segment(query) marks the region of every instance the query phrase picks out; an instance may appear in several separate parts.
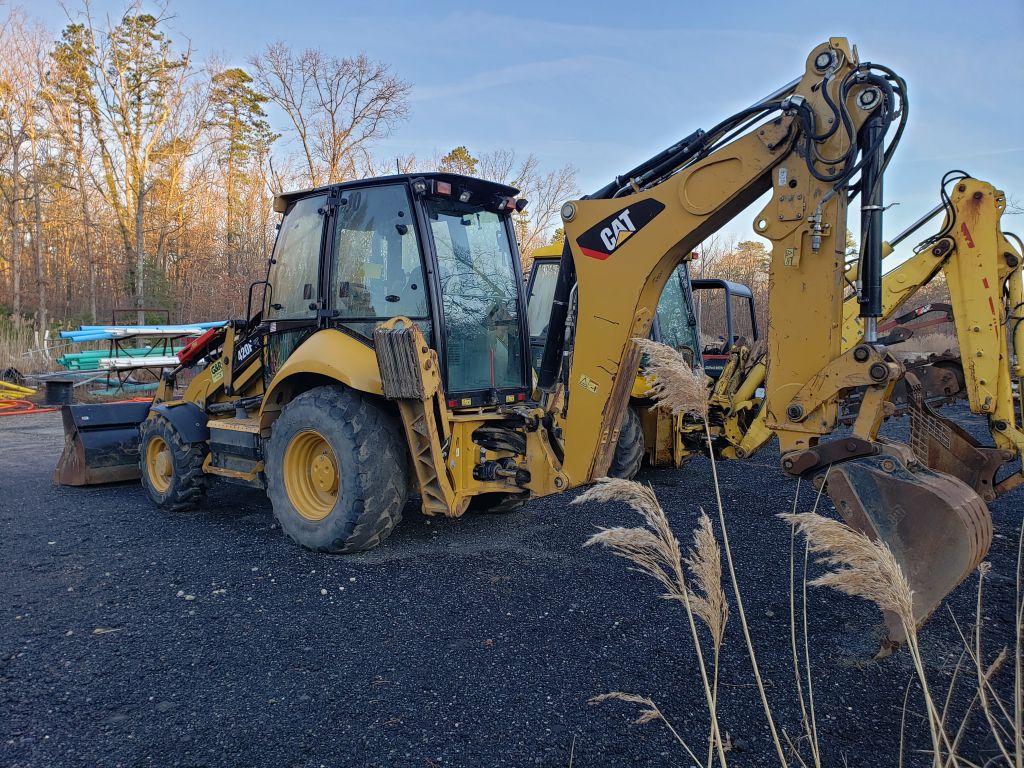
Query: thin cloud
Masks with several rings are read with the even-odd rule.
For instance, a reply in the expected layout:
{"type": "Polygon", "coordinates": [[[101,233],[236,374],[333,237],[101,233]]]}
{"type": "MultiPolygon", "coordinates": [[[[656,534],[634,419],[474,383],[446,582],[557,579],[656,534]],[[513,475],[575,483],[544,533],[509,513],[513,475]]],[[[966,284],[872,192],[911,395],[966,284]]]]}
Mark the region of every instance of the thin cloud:
{"type": "Polygon", "coordinates": [[[556,82],[554,79],[608,65],[614,60],[608,58],[590,55],[584,55],[543,61],[529,62],[483,71],[459,82],[432,86],[420,85],[411,93],[411,100],[415,102],[449,98],[525,82],[538,81],[547,83],[556,82]]]}

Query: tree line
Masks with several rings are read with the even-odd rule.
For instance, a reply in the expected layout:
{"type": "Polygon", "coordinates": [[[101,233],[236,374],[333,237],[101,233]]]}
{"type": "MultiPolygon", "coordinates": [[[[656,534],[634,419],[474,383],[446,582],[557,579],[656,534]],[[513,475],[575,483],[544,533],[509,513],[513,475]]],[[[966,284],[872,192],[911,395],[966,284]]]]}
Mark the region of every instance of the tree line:
{"type": "Polygon", "coordinates": [[[58,33],[48,29],[23,9],[8,10],[0,28],[0,199],[5,225],[0,232],[0,314],[43,330],[59,324],[109,320],[114,309],[126,309],[123,320],[144,322],[148,308],[167,310],[172,322],[240,315],[249,283],[262,276],[278,219],[270,207],[274,193],[384,174],[446,170],[477,175],[520,188],[531,206],[514,221],[523,255],[548,242],[562,202],[578,194],[572,166],[544,170],[535,156],[504,148],[475,157],[464,145],[438,157],[383,156],[378,145],[411,119],[410,96],[414,86],[399,77],[390,65],[359,52],[346,56],[274,42],[249,57],[243,66],[228,66],[215,59],[201,60],[189,43],[173,40],[167,6],[151,13],[135,0],[115,19],[95,17],[88,3],[68,10],[68,23],[58,33]]]}

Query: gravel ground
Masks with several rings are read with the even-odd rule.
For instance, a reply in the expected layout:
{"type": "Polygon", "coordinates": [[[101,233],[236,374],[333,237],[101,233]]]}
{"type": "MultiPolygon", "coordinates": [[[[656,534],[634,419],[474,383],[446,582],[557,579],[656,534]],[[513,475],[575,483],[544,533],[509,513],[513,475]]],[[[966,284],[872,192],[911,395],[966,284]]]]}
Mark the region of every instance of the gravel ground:
{"type": "MultiPolygon", "coordinates": [[[[58,414],[0,419],[0,594],[4,594],[0,646],[0,765],[7,766],[677,766],[689,763],[662,726],[630,726],[632,709],[615,703],[589,708],[587,698],[607,690],[650,694],[700,754],[707,720],[684,615],[618,559],[580,546],[598,525],[633,524],[633,514],[619,505],[567,506],[568,497],[549,497],[507,516],[470,516],[457,521],[427,520],[412,509],[383,548],[357,556],[323,556],[300,550],[284,539],[261,492],[217,485],[202,512],[174,516],[153,509],[137,484],[87,489],[53,488],[49,478],[62,441],[58,414]]],[[[812,590],[810,639],[820,737],[826,765],[895,765],[903,694],[912,672],[905,652],[877,663],[868,660],[880,622],[873,608],[838,594],[812,590]]],[[[781,726],[795,734],[799,727],[788,645],[788,529],[771,516],[791,506],[795,483],[781,479],[775,455],[767,451],[754,462],[719,465],[733,546],[764,677],[781,726]]],[[[766,765],[774,760],[734,612],[722,657],[721,719],[734,744],[732,765],[766,765]]],[[[992,505],[997,525],[985,617],[986,643],[992,649],[1012,643],[1013,572],[1022,496],[1017,492],[992,505]]],[[[700,506],[714,508],[708,463],[699,459],[682,471],[646,471],[640,479],[653,484],[681,539],[687,541],[700,506]]],[[[922,643],[934,689],[943,696],[961,649],[951,618],[943,611],[927,626],[922,643]]],[[[910,765],[926,764],[928,737],[914,695],[907,716],[910,765]]],[[[973,623],[974,578],[954,593],[949,606],[965,626],[973,623]]],[[[968,732],[966,752],[980,764],[994,753],[978,727],[968,732]]],[[[953,705],[962,710],[969,693],[969,678],[953,705]]]]}

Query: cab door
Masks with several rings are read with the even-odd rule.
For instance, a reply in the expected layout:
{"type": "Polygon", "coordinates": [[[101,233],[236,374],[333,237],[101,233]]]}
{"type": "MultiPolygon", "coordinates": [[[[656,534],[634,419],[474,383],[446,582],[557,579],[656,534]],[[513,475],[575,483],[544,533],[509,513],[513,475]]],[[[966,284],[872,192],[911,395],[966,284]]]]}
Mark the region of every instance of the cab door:
{"type": "Polygon", "coordinates": [[[329,194],[324,192],[299,199],[291,203],[282,220],[273,253],[269,273],[269,286],[265,296],[264,320],[268,329],[265,372],[268,377],[273,375],[301,342],[317,329],[320,315],[322,265],[325,255],[326,234],[330,218],[329,194]]]}
{"type": "Polygon", "coordinates": [[[331,233],[330,266],[325,290],[330,324],[370,344],[374,328],[381,322],[396,316],[403,316],[417,323],[430,344],[432,338],[429,293],[424,273],[422,252],[409,188],[404,182],[341,188],[331,233]]]}

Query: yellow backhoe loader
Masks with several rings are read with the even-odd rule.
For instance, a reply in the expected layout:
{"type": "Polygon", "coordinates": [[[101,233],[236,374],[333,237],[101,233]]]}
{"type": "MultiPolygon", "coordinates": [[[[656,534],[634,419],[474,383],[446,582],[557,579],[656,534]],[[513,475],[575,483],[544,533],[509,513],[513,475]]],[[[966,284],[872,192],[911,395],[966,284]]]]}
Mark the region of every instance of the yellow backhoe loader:
{"type": "MultiPolygon", "coordinates": [[[[903,369],[877,341],[876,324],[882,313],[882,178],[907,120],[906,84],[887,66],[862,62],[844,37],[815,46],[798,78],[710,129],[695,131],[586,198],[565,203],[560,214],[566,236],[535,387],[531,387],[525,299],[510,215],[524,205],[513,188],[445,173],[386,177],[279,195],[274,209],[284,214],[259,310],[194,347],[185,357],[202,368],[179,397],[169,375],[139,428],[141,480],[157,504],[174,510],[196,504],[210,475],[266,487],[282,529],[298,543],[316,550],[353,551],[377,545],[392,530],[410,493],[418,493],[424,513],[460,516],[471,503],[498,504],[561,492],[608,474],[641,357],[633,338],[647,336],[666,282],[698,244],[767,192],[771,197],[753,225],[772,245],[764,425],[778,437],[787,471],[813,476],[830,466],[827,490],[848,521],[887,541],[909,574],[919,621],[982,560],[992,539],[991,518],[979,494],[958,479],[926,468],[908,446],[875,439],[887,399],[903,369]],[[846,208],[860,196],[863,339],[847,350],[842,342],[846,208]],[[838,399],[859,386],[866,389],[850,436],[825,442],[836,423],[838,399]]],[[[99,435],[72,422],[72,444],[99,435]]]]}

